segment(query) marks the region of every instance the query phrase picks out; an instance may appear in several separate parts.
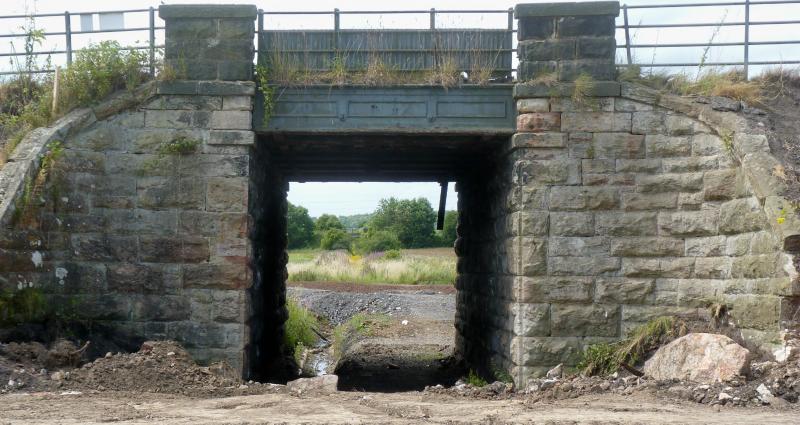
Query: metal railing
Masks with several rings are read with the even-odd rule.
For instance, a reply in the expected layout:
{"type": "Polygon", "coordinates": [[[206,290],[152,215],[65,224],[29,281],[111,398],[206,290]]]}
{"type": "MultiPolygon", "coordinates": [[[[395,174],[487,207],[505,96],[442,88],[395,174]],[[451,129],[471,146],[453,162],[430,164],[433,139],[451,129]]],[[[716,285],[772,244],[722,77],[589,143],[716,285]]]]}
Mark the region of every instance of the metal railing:
{"type": "MultiPolygon", "coordinates": [[[[624,32],[624,44],[618,44],[616,48],[624,50],[624,57],[618,65],[623,66],[636,65],[647,68],[691,67],[704,66],[742,66],[746,74],[752,65],[800,65],[800,57],[786,60],[751,60],[750,47],[756,46],[800,45],[800,39],[793,38],[771,41],[751,41],[751,27],[778,25],[800,24],[800,19],[765,21],[750,20],[751,8],[772,5],[800,4],[800,0],[738,0],[740,1],[679,4],[622,5],[621,24],[615,27],[624,32]],[[630,11],[649,9],[671,9],[727,6],[744,7],[744,20],[739,22],[659,23],[630,24],[630,11]],[[688,28],[740,27],[744,29],[744,40],[732,42],[681,43],[635,43],[631,41],[631,30],[650,29],[688,28]],[[634,50],[650,48],[694,48],[699,47],[742,47],[742,61],[638,63],[634,60],[634,50]]],[[[73,60],[73,36],[84,34],[97,34],[144,31],[148,31],[148,43],[144,45],[123,47],[128,50],[149,50],[149,72],[154,75],[156,71],[156,51],[165,47],[156,43],[156,31],[164,31],[163,23],[157,25],[156,7],[144,9],[134,9],[72,13],[47,13],[0,16],[0,25],[6,20],[19,19],[64,17],[64,31],[43,32],[44,37],[64,37],[65,48],[58,50],[43,50],[30,52],[33,56],[65,55],[67,65],[73,60]],[[101,14],[106,13],[148,13],[150,24],[141,27],[83,31],[73,31],[71,19],[74,15],[101,14]]],[[[437,26],[437,16],[448,14],[504,14],[508,16],[505,31],[516,33],[512,9],[498,10],[386,10],[343,11],[336,9],[332,11],[269,11],[259,10],[257,42],[264,31],[264,17],[270,15],[332,15],[331,27],[335,32],[341,31],[341,15],[368,15],[425,14],[429,16],[429,30],[444,29],[437,26]]],[[[0,71],[0,76],[24,73],[49,73],[55,69],[37,69],[29,71],[22,70],[0,71]]],[[[0,34],[0,39],[26,37],[24,32],[0,34]]],[[[24,52],[0,53],[0,57],[20,57],[29,54],[24,52]]],[[[512,47],[503,51],[516,52],[512,47]]],[[[263,51],[262,46],[257,51],[263,51]]]]}
{"type": "Polygon", "coordinates": [[[626,44],[618,44],[616,48],[625,49],[626,57],[626,62],[617,65],[624,66],[634,65],[649,68],[654,68],[714,66],[742,66],[746,77],[749,77],[749,69],[751,65],[781,65],[800,64],[800,58],[787,60],[773,61],[750,61],[750,46],[785,45],[800,45],[800,39],[795,39],[771,41],[750,41],[750,26],[758,26],[800,24],[800,20],[754,21],[750,20],[751,7],[773,5],[800,4],[800,0],[744,0],[738,1],[715,3],[665,4],[622,6],[622,17],[623,23],[615,28],[624,30],[626,44]],[[744,20],[740,22],[713,22],[662,24],[640,24],[630,25],[629,20],[629,10],[683,8],[720,7],[735,6],[744,7],[744,20]],[[691,28],[692,27],[704,27],[708,28],[725,27],[741,27],[745,30],[742,42],[716,42],[712,41],[705,43],[668,43],[646,44],[631,44],[631,29],[691,28]],[[632,49],[645,48],[718,47],[738,47],[743,47],[742,61],[705,62],[655,63],[633,63],[632,49]]]}
{"type": "MultiPolygon", "coordinates": [[[[131,9],[107,11],[92,11],[76,13],[65,12],[61,13],[48,13],[0,16],[0,24],[5,20],[18,19],[27,19],[64,17],[64,31],[42,32],[43,37],[64,37],[65,48],[61,50],[45,50],[29,52],[16,52],[0,53],[0,57],[18,57],[30,55],[36,56],[65,55],[67,66],[72,63],[74,51],[73,44],[73,36],[85,34],[98,34],[127,32],[148,31],[148,44],[137,46],[123,46],[122,50],[149,50],[149,73],[154,76],[156,69],[156,50],[165,47],[161,45],[156,45],[156,31],[165,29],[163,25],[156,25],[156,8],[151,7],[146,9],[131,9]],[[72,17],[85,15],[104,14],[110,13],[148,13],[149,26],[128,28],[72,31],[72,17]]],[[[0,76],[9,75],[37,73],[50,73],[56,70],[52,68],[45,69],[4,71],[0,72],[0,76]]],[[[0,34],[0,38],[25,38],[25,32],[0,34]]]]}

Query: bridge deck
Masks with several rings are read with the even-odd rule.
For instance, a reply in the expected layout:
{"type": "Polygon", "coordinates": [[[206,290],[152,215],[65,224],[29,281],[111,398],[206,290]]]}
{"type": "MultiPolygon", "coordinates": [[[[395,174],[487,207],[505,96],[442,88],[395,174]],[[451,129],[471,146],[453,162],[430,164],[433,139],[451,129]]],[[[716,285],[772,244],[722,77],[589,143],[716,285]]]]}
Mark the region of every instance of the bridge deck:
{"type": "Polygon", "coordinates": [[[515,127],[515,106],[513,101],[511,84],[493,84],[485,86],[465,85],[454,88],[445,88],[438,86],[409,85],[386,87],[344,86],[276,87],[273,98],[274,112],[265,124],[263,110],[264,99],[261,93],[257,95],[253,129],[260,133],[299,133],[336,134],[359,133],[418,134],[471,134],[506,135],[513,134],[515,127]]]}

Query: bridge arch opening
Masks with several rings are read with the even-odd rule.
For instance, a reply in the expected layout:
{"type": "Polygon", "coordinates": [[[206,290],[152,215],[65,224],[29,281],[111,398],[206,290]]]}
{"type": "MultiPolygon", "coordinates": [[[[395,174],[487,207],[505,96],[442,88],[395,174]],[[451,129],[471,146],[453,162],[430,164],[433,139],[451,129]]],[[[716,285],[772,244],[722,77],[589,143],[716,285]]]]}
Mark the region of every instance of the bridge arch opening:
{"type": "MultiPolygon", "coordinates": [[[[249,207],[252,219],[251,234],[253,282],[249,294],[251,314],[249,319],[250,335],[245,373],[253,379],[279,381],[291,378],[297,372],[287,357],[287,347],[282,346],[287,296],[287,194],[291,182],[454,182],[458,193],[458,237],[454,247],[457,257],[455,332],[455,359],[471,368],[489,373],[507,366],[500,348],[502,336],[496,334],[497,321],[507,309],[497,289],[497,282],[502,279],[505,266],[500,260],[504,242],[499,241],[507,218],[503,215],[506,194],[502,189],[500,170],[509,136],[502,134],[463,135],[449,134],[427,135],[359,134],[342,135],[260,134],[251,154],[249,207]]],[[[397,385],[396,389],[412,389],[397,385]]]]}

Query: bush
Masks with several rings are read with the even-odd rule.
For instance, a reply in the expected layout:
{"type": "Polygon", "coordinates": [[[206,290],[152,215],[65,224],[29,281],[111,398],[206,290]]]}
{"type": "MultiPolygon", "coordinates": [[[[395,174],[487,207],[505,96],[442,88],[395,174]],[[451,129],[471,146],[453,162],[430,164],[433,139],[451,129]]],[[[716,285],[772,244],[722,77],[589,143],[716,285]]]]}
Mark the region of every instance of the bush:
{"type": "Polygon", "coordinates": [[[307,247],[312,241],[314,237],[314,223],[310,216],[306,208],[288,203],[287,214],[287,244],[289,249],[293,249],[307,247]]]}
{"type": "Polygon", "coordinates": [[[327,250],[340,250],[338,249],[350,250],[351,238],[349,234],[343,230],[339,229],[328,229],[322,236],[320,244],[320,248],[327,250]]]}
{"type": "Polygon", "coordinates": [[[431,206],[428,200],[424,198],[399,200],[395,198],[381,200],[378,208],[369,223],[370,230],[382,230],[389,231],[395,234],[404,248],[416,248],[429,247],[435,242],[434,235],[434,230],[436,218],[436,213],[431,206]]]}
{"type": "Polygon", "coordinates": [[[288,312],[288,317],[284,325],[284,343],[285,347],[292,350],[296,356],[298,352],[302,352],[303,347],[311,347],[318,341],[318,336],[314,331],[319,325],[317,318],[308,310],[292,299],[287,299],[286,305],[288,312]]]}
{"type": "Polygon", "coordinates": [[[396,260],[401,258],[402,256],[401,251],[397,249],[390,249],[392,250],[387,250],[384,255],[384,258],[390,260],[396,260]]]}
{"type": "Polygon", "coordinates": [[[398,237],[394,233],[387,231],[370,231],[357,240],[355,242],[355,251],[360,254],[364,255],[372,253],[400,249],[402,246],[398,237]]]}

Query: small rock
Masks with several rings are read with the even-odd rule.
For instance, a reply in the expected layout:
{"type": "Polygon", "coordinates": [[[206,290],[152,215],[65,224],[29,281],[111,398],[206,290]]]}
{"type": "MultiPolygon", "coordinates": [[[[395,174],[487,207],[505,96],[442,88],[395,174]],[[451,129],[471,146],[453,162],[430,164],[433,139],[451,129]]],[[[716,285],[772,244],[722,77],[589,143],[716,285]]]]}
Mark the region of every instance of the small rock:
{"type": "Polygon", "coordinates": [[[60,381],[64,380],[65,377],[64,372],[60,371],[55,371],[57,372],[52,373],[50,377],[51,377],[51,380],[59,382],[60,381]]]}
{"type": "Polygon", "coordinates": [[[338,375],[322,375],[311,378],[302,378],[288,382],[286,386],[289,391],[296,394],[309,393],[326,394],[336,392],[338,381],[338,375]]]}
{"type": "Polygon", "coordinates": [[[408,323],[408,320],[403,320],[402,322],[401,320],[401,325],[406,326],[404,325],[408,325],[409,321],[408,323]]]}
{"type": "Polygon", "coordinates": [[[110,352],[108,352],[105,354],[105,358],[110,358],[114,355],[110,352]]]}
{"type": "Polygon", "coordinates": [[[758,395],[758,399],[764,404],[770,404],[774,401],[774,397],[770,390],[762,383],[756,389],[758,395]]]}
{"type": "Polygon", "coordinates": [[[730,395],[724,392],[720,392],[718,396],[718,399],[719,401],[724,403],[730,400],[734,398],[730,395]]]}
{"type": "Polygon", "coordinates": [[[542,381],[540,385],[540,389],[543,391],[553,387],[557,381],[556,379],[546,379],[542,381]]]}
{"type": "Polygon", "coordinates": [[[563,373],[563,364],[558,364],[558,365],[554,367],[547,372],[546,377],[549,379],[557,379],[562,377],[563,373]]]}
{"type": "Polygon", "coordinates": [[[170,356],[175,356],[175,352],[169,351],[171,352],[169,352],[165,355],[170,356]]]}

